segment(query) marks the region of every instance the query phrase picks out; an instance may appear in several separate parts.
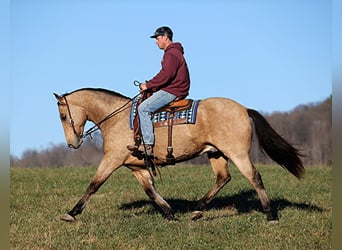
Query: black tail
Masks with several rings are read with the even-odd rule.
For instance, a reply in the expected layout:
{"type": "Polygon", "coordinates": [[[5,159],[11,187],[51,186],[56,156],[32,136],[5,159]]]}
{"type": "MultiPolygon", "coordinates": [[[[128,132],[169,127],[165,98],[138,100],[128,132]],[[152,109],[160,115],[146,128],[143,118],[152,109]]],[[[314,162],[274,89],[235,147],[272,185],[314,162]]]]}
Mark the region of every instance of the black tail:
{"type": "Polygon", "coordinates": [[[303,156],[298,150],[290,144],[275,131],[266,120],[260,113],[256,111],[251,109],[247,109],[248,115],[253,119],[254,123],[255,130],[257,135],[259,144],[263,151],[265,153],[273,160],[281,166],[285,168],[295,176],[299,178],[303,177],[305,170],[302,162],[299,156],[303,156]]]}

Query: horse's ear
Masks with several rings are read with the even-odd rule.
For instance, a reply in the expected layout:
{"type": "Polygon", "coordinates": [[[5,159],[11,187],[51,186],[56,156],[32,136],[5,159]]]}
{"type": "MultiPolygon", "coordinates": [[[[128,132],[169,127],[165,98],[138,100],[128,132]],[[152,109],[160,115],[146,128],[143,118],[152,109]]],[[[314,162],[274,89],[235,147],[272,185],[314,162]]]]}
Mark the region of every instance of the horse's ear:
{"type": "Polygon", "coordinates": [[[64,98],[55,93],[53,93],[58,102],[58,104],[64,104],[65,103],[64,98]]]}

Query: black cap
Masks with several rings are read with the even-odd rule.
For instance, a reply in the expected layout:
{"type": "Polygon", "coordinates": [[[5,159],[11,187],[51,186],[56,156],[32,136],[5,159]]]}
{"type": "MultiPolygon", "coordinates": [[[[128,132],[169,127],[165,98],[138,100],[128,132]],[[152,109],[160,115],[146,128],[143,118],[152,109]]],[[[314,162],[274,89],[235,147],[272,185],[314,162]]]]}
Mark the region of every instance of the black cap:
{"type": "Polygon", "coordinates": [[[167,35],[170,40],[172,40],[173,34],[172,30],[168,27],[164,26],[163,27],[159,27],[152,36],[149,37],[151,38],[155,38],[162,35],[167,35]]]}

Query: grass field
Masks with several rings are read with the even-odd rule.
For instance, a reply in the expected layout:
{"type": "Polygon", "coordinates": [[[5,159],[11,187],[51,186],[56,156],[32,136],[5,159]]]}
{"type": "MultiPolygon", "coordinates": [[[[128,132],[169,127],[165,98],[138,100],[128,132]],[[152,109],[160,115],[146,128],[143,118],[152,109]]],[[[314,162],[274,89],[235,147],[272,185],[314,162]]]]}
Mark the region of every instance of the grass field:
{"type": "Polygon", "coordinates": [[[169,222],[162,217],[150,201],[130,171],[124,168],[117,170],[91,199],[84,211],[73,224],[60,221],[60,216],[71,209],[83,194],[95,172],[96,167],[86,168],[24,169],[12,168],[10,190],[10,249],[162,249],[332,249],[331,241],[332,229],[332,168],[320,167],[307,168],[304,180],[298,180],[279,166],[256,166],[261,174],[273,208],[277,208],[280,220],[279,224],[269,224],[261,210],[260,203],[249,183],[235,167],[231,167],[232,179],[213,201],[201,220],[194,222],[189,218],[197,200],[206,193],[213,184],[214,177],[210,167],[181,165],[161,169],[162,179],[156,177],[156,186],[158,190],[174,209],[179,222],[169,222]]]}

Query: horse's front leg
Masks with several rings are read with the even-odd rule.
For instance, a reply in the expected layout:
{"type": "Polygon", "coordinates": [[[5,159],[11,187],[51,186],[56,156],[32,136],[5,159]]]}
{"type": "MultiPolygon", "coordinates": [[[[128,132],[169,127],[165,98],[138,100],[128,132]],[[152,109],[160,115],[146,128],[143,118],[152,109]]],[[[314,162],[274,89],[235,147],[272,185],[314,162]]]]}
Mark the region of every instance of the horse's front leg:
{"type": "Polygon", "coordinates": [[[149,196],[151,200],[155,202],[159,207],[161,209],[164,216],[166,218],[169,220],[177,220],[171,207],[156,190],[155,188],[153,179],[149,171],[145,169],[141,169],[139,170],[133,170],[133,173],[139,182],[142,186],[147,195],[149,196]]]}
{"type": "Polygon", "coordinates": [[[115,162],[110,156],[108,157],[105,155],[102,160],[99,166],[93,179],[89,185],[84,195],[83,196],[73,208],[73,209],[66,214],[61,217],[61,220],[69,222],[72,222],[76,220],[76,215],[81,214],[86,205],[86,204],[91,196],[95,193],[110,176],[121,164],[119,163],[115,163],[115,162]]]}

